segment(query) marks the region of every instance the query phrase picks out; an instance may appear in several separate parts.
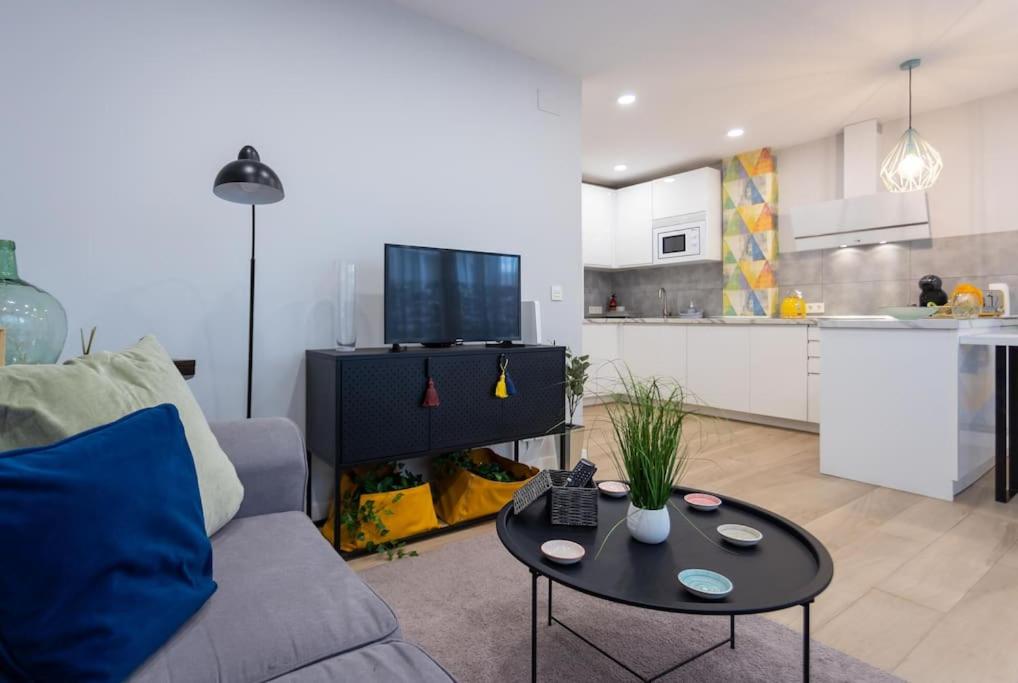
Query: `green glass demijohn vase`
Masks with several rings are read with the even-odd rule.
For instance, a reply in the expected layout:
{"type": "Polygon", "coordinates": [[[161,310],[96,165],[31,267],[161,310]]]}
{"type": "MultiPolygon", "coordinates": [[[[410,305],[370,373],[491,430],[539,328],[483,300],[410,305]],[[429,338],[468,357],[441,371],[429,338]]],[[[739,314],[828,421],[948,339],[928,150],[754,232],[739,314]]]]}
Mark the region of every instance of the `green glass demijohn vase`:
{"type": "Polygon", "coordinates": [[[21,279],[18,275],[14,241],[0,239],[0,327],[6,330],[6,364],[55,363],[63,349],[67,333],[67,320],[65,311],[60,303],[49,293],[21,279]]]}

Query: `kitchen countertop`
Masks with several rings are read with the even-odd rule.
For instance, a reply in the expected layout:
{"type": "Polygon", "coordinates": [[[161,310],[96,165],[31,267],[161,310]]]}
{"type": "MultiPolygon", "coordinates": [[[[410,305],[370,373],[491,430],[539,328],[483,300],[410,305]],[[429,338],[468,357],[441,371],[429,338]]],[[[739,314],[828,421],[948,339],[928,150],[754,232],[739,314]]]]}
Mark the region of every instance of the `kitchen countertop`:
{"type": "Polygon", "coordinates": [[[962,320],[949,318],[906,320],[900,320],[889,317],[826,319],[821,319],[819,323],[821,328],[890,329],[954,330],[964,331],[971,330],[986,330],[1004,327],[1018,326],[1018,315],[1004,318],[985,318],[962,320]]]}
{"type": "Polygon", "coordinates": [[[584,318],[584,324],[674,324],[679,325],[690,324],[753,325],[816,325],[818,321],[814,318],[788,319],[761,317],[737,316],[706,317],[702,318],[681,318],[677,316],[665,318],[613,317],[591,318],[584,318]]]}
{"type": "Polygon", "coordinates": [[[1005,318],[986,318],[969,320],[941,319],[900,320],[889,316],[874,315],[870,316],[827,316],[787,319],[764,317],[736,316],[723,316],[699,318],[687,318],[671,317],[667,318],[615,317],[584,318],[584,324],[671,324],[764,325],[809,325],[828,328],[869,329],[913,329],[974,331],[998,329],[1004,327],[1018,327],[1018,315],[1005,318]]]}

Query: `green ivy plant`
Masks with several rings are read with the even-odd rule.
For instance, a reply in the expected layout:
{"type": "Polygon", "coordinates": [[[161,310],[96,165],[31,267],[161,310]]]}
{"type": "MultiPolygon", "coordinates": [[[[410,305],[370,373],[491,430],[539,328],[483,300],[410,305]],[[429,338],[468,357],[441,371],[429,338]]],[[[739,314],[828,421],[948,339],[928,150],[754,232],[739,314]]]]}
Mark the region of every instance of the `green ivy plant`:
{"type": "Polygon", "coordinates": [[[573,424],[575,412],[583,398],[585,385],[589,378],[588,371],[591,364],[588,355],[574,355],[571,350],[567,348],[566,353],[565,386],[567,403],[569,414],[569,425],[573,424]]]}
{"type": "MultiPolygon", "coordinates": [[[[374,499],[361,502],[361,494],[401,491],[423,484],[423,477],[406,470],[403,462],[392,465],[387,464],[352,477],[354,485],[343,493],[340,508],[339,523],[353,539],[359,542],[365,540],[364,527],[373,527],[379,537],[387,537],[389,530],[383,519],[396,513],[389,507],[398,504],[404,495],[399,493],[386,505],[376,507],[374,499]]],[[[390,560],[418,556],[417,551],[405,551],[405,541],[376,543],[370,541],[364,546],[368,551],[384,555],[390,560]]]]}
{"type": "Polygon", "coordinates": [[[440,456],[434,462],[437,470],[441,476],[447,476],[459,470],[465,470],[489,480],[499,482],[511,482],[520,481],[526,478],[517,476],[506,470],[497,462],[483,463],[477,463],[467,455],[467,451],[458,451],[440,456]]]}

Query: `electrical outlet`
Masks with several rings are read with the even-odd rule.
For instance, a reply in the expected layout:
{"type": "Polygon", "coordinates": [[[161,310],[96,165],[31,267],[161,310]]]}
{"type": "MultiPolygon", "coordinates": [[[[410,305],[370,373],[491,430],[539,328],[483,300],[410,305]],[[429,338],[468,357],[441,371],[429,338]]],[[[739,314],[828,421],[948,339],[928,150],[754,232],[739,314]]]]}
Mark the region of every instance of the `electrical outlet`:
{"type": "Polygon", "coordinates": [[[807,315],[815,315],[824,313],[825,307],[823,302],[812,302],[806,304],[806,311],[807,315]]]}
{"type": "Polygon", "coordinates": [[[551,290],[550,297],[552,301],[563,301],[563,290],[561,285],[552,285],[551,290]]]}

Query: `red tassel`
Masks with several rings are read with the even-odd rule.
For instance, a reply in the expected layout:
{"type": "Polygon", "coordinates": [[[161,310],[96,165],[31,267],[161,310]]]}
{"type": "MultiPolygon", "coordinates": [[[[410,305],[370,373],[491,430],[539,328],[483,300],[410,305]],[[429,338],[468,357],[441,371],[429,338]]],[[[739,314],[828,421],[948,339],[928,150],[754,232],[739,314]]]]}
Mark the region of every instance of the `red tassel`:
{"type": "Polygon", "coordinates": [[[440,404],[438,393],[434,383],[433,379],[429,377],[422,404],[425,407],[438,407],[440,404]]]}

